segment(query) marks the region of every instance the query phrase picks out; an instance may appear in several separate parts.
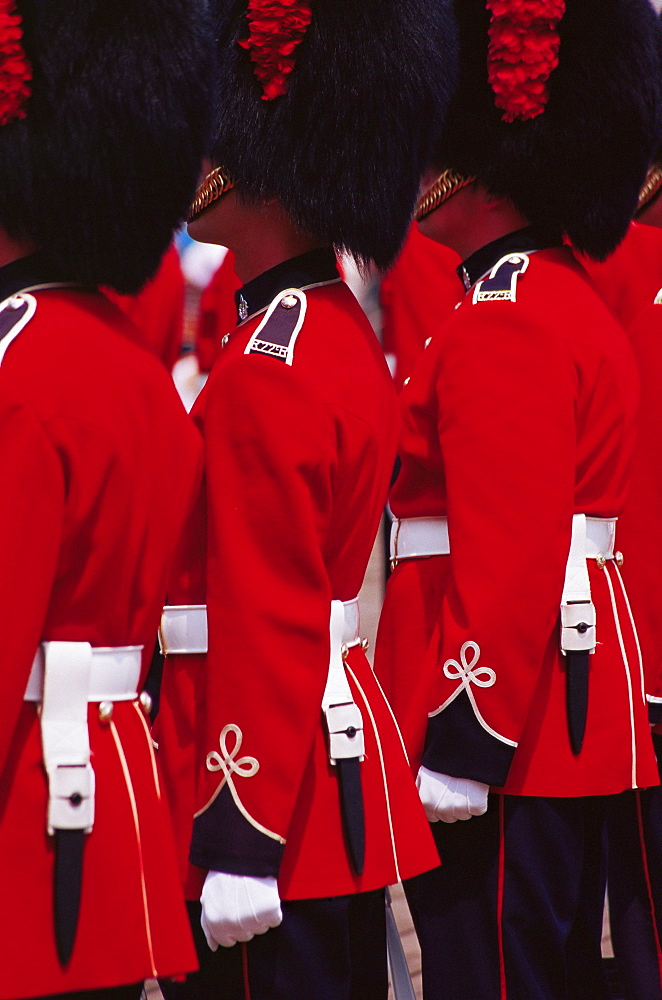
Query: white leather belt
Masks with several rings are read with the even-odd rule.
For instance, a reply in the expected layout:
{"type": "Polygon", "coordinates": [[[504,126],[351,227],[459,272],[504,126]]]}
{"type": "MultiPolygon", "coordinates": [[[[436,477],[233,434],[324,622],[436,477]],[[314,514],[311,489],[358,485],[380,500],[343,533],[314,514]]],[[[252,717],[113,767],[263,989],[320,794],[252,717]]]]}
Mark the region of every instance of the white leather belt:
{"type": "Polygon", "coordinates": [[[206,605],[191,605],[166,606],[163,610],[159,632],[159,640],[161,651],[165,655],[188,654],[205,654],[208,650],[207,612],[206,605]]]}
{"type": "MultiPolygon", "coordinates": [[[[159,633],[161,652],[167,655],[204,654],[208,652],[207,605],[184,605],[182,606],[165,606],[163,611],[159,633]]],[[[360,643],[360,627],[359,602],[358,597],[343,603],[344,623],[342,638],[342,644],[349,648],[360,643]]]]}
{"type": "Polygon", "coordinates": [[[92,648],[88,642],[47,641],[41,644],[35,656],[25,695],[25,701],[41,703],[39,716],[44,767],[48,777],[49,794],[47,816],[47,833],[52,836],[56,830],[81,830],[88,834],[93,829],[95,808],[95,773],[92,767],[88,723],[88,703],[136,700],[140,674],[142,646],[92,648]]]}
{"type": "Polygon", "coordinates": [[[360,629],[359,597],[357,597],[350,601],[342,602],[343,608],[344,625],[342,636],[342,644],[348,648],[355,646],[361,642],[360,629]]]}
{"type": "MultiPolygon", "coordinates": [[[[450,554],[450,547],[447,516],[394,519],[391,529],[391,560],[394,565],[400,560],[450,554]]],[[[585,550],[584,558],[611,559],[615,557],[614,549],[616,525],[616,518],[598,518],[586,516],[585,550]]]]}
{"type": "Polygon", "coordinates": [[[444,516],[436,517],[423,517],[396,519],[392,522],[390,540],[390,556],[393,566],[403,559],[420,558],[439,555],[448,555],[450,551],[448,528],[448,519],[444,516]]]}
{"type": "MultiPolygon", "coordinates": [[[[142,646],[128,646],[126,647],[101,647],[91,648],[91,665],[87,695],[87,702],[116,701],[130,701],[136,699],[140,675],[142,646]]],[[[44,644],[41,644],[35,655],[24,698],[27,702],[42,702],[44,686],[44,644]]]]}
{"type": "Polygon", "coordinates": [[[586,543],[585,558],[592,558],[609,560],[619,556],[614,552],[617,518],[599,518],[586,516],[586,543]]]}

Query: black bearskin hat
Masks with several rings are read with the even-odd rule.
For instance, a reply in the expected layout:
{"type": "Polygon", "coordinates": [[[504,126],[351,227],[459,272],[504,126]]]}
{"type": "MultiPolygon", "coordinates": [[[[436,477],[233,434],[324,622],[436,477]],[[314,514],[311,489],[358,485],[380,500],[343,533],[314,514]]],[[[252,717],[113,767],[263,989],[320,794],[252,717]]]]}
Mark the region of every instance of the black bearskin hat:
{"type": "MultiPolygon", "coordinates": [[[[659,106],[656,133],[656,138],[653,161],[649,168],[648,174],[640,193],[638,206],[635,217],[639,217],[641,213],[651,206],[653,202],[658,200],[662,191],[662,99],[659,106]]],[[[658,56],[662,68],[662,11],[658,15],[656,38],[658,49],[658,56]]]]}
{"type": "Polygon", "coordinates": [[[292,220],[303,230],[352,255],[360,265],[371,261],[383,269],[394,260],[410,225],[422,171],[430,156],[432,128],[441,125],[455,81],[457,42],[451,0],[317,0],[292,4],[271,0],[213,0],[218,41],[219,78],[212,155],[215,164],[224,167],[236,184],[239,197],[252,200],[278,199],[292,220]],[[256,74],[255,54],[244,48],[249,34],[249,19],[280,7],[299,8],[307,23],[294,52],[284,91],[269,100],[256,74]]]}
{"type": "Polygon", "coordinates": [[[558,64],[549,74],[546,103],[542,112],[526,120],[505,120],[488,79],[488,40],[491,12],[486,0],[455,0],[460,40],[460,80],[442,136],[437,146],[433,164],[441,170],[450,167],[467,177],[475,176],[495,195],[507,196],[528,219],[560,227],[574,246],[594,258],[603,259],[619,244],[636,209],[638,197],[655,146],[660,70],[657,50],[655,15],[647,0],[565,0],[565,11],[556,26],[559,41],[558,64]]]}
{"type": "Polygon", "coordinates": [[[136,292],[155,271],[176,227],[185,216],[197,183],[209,133],[213,49],[205,0],[17,0],[16,12],[23,22],[21,44],[31,68],[30,92],[20,117],[0,127],[0,225],[14,238],[27,239],[56,260],[64,276],[92,285],[108,285],[123,293],[136,292]]]}

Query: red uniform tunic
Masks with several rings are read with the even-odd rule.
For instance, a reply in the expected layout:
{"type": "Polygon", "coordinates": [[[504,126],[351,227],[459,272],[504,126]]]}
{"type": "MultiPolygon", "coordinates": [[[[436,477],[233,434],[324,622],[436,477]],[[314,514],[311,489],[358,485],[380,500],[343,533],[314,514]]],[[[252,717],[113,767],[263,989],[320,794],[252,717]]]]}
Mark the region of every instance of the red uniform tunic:
{"type": "Polygon", "coordinates": [[[382,342],[385,353],[393,358],[393,376],[398,389],[411,373],[428,337],[434,333],[438,325],[462,298],[463,288],[455,270],[461,260],[454,251],[422,235],[414,223],[395,265],[384,276],[380,290],[383,322],[382,342]]]}
{"type": "Polygon", "coordinates": [[[222,338],[233,329],[236,323],[236,308],[234,300],[234,292],[241,286],[234,270],[234,253],[229,249],[201,296],[195,335],[195,347],[200,373],[209,373],[220,351],[222,338]]]}
{"type": "Polygon", "coordinates": [[[403,393],[402,469],[390,499],[396,517],[448,516],[451,555],[405,561],[397,566],[388,584],[375,664],[401,724],[415,768],[422,760],[435,771],[486,781],[513,795],[566,796],[606,794],[657,783],[642,688],[642,669],[620,573],[613,561],[600,570],[595,560],[588,560],[593,599],[597,610],[597,649],[590,659],[589,702],[586,734],[580,755],[571,752],[566,719],[565,663],[559,648],[559,611],[574,514],[617,517],[623,506],[637,400],[637,378],[633,359],[622,331],[590,287],[568,249],[553,248],[530,254],[527,269],[516,278],[516,300],[475,300],[471,292],[434,338],[403,393]],[[429,713],[428,746],[422,753],[429,713]]]}
{"type": "Polygon", "coordinates": [[[637,622],[645,669],[647,694],[662,706],[662,651],[660,641],[660,568],[662,557],[662,533],[658,528],[662,499],[662,469],[659,456],[662,421],[660,417],[660,387],[662,383],[662,306],[652,304],[640,311],[627,332],[638,364],[641,387],[641,399],[630,489],[619,528],[619,543],[627,553],[628,587],[637,622]]]}
{"type": "MultiPolygon", "coordinates": [[[[209,639],[198,806],[190,858],[200,867],[256,875],[278,874],[282,898],[301,899],[369,891],[435,866],[438,860],[391,713],[361,647],[350,649],[345,671],[363,719],[367,751],[361,766],[366,832],[365,868],[362,877],[353,873],[344,840],[336,772],[329,759],[321,708],[329,661],[329,617],[331,600],[349,601],[358,594],[379,522],[395,454],[397,419],[393,388],[376,339],[350,291],[340,282],[331,251],[317,251],[274,268],[243,288],[237,302],[246,319],[232,334],[193,410],[205,438],[208,541],[206,593],[209,639]],[[291,364],[273,356],[245,352],[271,300],[289,286],[306,290],[306,317],[293,345],[291,364]]],[[[182,661],[193,671],[202,665],[195,657],[177,657],[172,675],[166,660],[165,709],[177,726],[177,710],[194,688],[182,661]]],[[[175,599],[200,603],[200,574],[193,571],[182,576],[175,599]]],[[[181,745],[186,723],[181,721],[171,737],[181,745]]],[[[166,754],[169,737],[164,717],[161,744],[166,754]]]]}
{"type": "Polygon", "coordinates": [[[120,307],[125,314],[130,317],[141,335],[140,342],[163,362],[167,370],[171,371],[181,352],[184,322],[185,283],[176,247],[172,244],[164,256],[157,273],[137,295],[121,295],[110,289],[104,289],[105,294],[120,307]]]}
{"type": "Polygon", "coordinates": [[[647,693],[652,699],[662,698],[662,660],[659,637],[659,599],[656,586],[656,575],[650,568],[660,566],[662,542],[659,532],[652,528],[659,516],[662,494],[660,464],[655,458],[660,446],[660,386],[662,382],[662,312],[654,302],[662,289],[662,230],[653,226],[633,222],[624,241],[604,263],[578,258],[589,274],[599,294],[625,327],[636,359],[641,386],[641,396],[637,422],[637,433],[630,487],[623,512],[618,524],[619,546],[627,555],[628,592],[635,612],[643,654],[647,693]]]}
{"type": "Polygon", "coordinates": [[[627,328],[643,308],[653,303],[662,286],[662,230],[653,226],[632,222],[625,238],[614,252],[603,262],[597,262],[578,254],[577,258],[589,275],[600,296],[623,325],[627,328]]]}
{"type": "MultiPolygon", "coordinates": [[[[169,817],[162,798],[148,730],[138,702],[116,702],[110,723],[101,723],[98,704],[89,704],[89,731],[96,786],[96,819],[84,846],[82,896],[77,936],[69,966],[61,968],[56,952],[53,922],[53,838],[46,833],[47,783],[42,761],[38,706],[23,700],[33,659],[41,640],[86,641],[94,647],[144,645],[143,674],[147,671],[176,538],[191,507],[200,472],[200,441],[181,407],[170,378],[153,358],[130,342],[132,326],[102,294],[66,288],[35,291],[36,313],[7,349],[0,371],[0,451],[4,472],[0,500],[0,602],[3,617],[2,724],[0,728],[0,907],[1,998],[12,998],[107,987],[188,971],[196,965],[176,867],[169,817]]],[[[36,263],[28,259],[0,271],[0,298],[34,284],[36,263]]]]}

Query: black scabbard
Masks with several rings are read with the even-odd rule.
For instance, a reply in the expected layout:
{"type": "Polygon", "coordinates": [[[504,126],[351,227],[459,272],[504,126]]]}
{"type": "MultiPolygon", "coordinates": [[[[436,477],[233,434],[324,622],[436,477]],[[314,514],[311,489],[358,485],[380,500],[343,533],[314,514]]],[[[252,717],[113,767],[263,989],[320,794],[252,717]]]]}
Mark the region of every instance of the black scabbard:
{"type": "Polygon", "coordinates": [[[335,765],[337,769],[343,824],[349,855],[354,869],[357,875],[363,874],[365,851],[365,824],[360,765],[360,759],[356,757],[338,759],[335,765]]]}
{"type": "Polygon", "coordinates": [[[568,728],[571,747],[573,754],[578,755],[581,751],[585,733],[588,705],[589,679],[589,650],[566,651],[566,704],[568,728]]]}
{"type": "Polygon", "coordinates": [[[64,967],[68,966],[73,950],[78,923],[82,884],[82,873],[85,833],[82,829],[61,829],[54,832],[54,919],[57,951],[60,964],[64,967]]]}

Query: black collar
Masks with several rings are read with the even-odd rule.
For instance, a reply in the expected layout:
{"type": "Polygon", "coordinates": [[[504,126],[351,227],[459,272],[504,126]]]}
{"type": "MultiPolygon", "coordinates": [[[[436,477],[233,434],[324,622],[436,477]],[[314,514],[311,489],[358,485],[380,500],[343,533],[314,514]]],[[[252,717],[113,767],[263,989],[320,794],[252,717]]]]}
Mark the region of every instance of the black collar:
{"type": "Polygon", "coordinates": [[[267,308],[275,297],[285,289],[292,287],[303,289],[340,280],[333,248],[319,248],[283,262],[256,277],[235,292],[238,320],[241,323],[267,308]]]}
{"type": "Polygon", "coordinates": [[[41,252],[37,252],[18,259],[0,268],[0,302],[14,295],[21,290],[37,286],[48,285],[77,284],[65,274],[63,269],[41,252]]]}
{"type": "Polygon", "coordinates": [[[472,254],[457,268],[457,272],[467,291],[481,278],[503,257],[510,253],[535,251],[562,245],[562,235],[550,226],[533,225],[508,234],[480,248],[472,254]]]}

